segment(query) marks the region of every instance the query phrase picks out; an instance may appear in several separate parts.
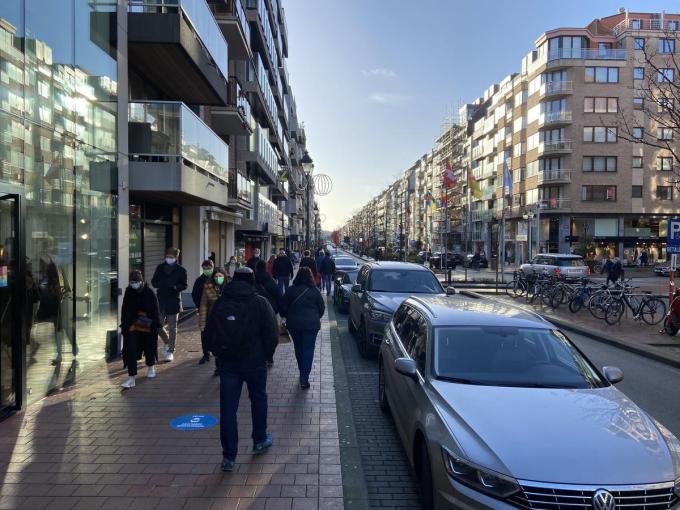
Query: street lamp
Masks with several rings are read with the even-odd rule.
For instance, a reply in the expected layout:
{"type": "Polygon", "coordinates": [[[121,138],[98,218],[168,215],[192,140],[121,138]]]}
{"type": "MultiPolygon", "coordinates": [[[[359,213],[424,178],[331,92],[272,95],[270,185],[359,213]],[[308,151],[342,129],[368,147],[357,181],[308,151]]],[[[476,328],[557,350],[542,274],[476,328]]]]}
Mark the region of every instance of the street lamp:
{"type": "Polygon", "coordinates": [[[305,239],[308,250],[310,247],[310,238],[311,234],[310,229],[310,199],[311,177],[314,167],[312,158],[309,156],[308,151],[306,151],[300,161],[307,180],[306,193],[306,235],[305,239]]]}
{"type": "Polygon", "coordinates": [[[528,255],[528,259],[531,260],[532,244],[532,234],[531,236],[532,228],[532,221],[535,216],[534,212],[529,210],[525,212],[522,216],[525,221],[526,219],[528,223],[527,234],[528,234],[527,241],[528,255]]]}

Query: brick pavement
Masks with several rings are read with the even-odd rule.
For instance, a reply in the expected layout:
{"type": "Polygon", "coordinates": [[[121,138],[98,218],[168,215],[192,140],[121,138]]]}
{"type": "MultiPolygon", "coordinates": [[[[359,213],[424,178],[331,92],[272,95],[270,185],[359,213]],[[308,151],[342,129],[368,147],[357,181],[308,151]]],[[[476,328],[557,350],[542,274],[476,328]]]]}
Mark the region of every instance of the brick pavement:
{"type": "Polygon", "coordinates": [[[213,367],[196,365],[201,352],[195,317],[181,326],[174,363],[160,365],[156,380],[145,380],[146,368],[141,368],[135,389],[123,392],[118,387],[126,375],[121,362],[103,363],[79,377],[74,385],[31,406],[27,410],[0,423],[0,509],[236,509],[339,509],[343,507],[343,494],[329,329],[326,317],[318,339],[310,390],[302,391],[297,386],[297,371],[292,344],[280,344],[268,382],[269,404],[269,428],[274,438],[274,446],[262,456],[251,456],[250,411],[245,386],[239,413],[240,444],[235,473],[225,474],[220,471],[221,452],[218,427],[196,431],[177,431],[168,425],[172,418],[190,414],[209,414],[219,417],[218,378],[212,377],[213,367]]]}

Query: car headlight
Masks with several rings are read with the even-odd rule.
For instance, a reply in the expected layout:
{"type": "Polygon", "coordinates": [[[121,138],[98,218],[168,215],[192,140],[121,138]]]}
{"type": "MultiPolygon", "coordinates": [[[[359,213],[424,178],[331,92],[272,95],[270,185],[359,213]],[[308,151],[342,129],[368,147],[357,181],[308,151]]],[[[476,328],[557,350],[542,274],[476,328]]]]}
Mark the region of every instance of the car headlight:
{"type": "MultiPolygon", "coordinates": [[[[476,465],[450,452],[442,446],[442,450],[445,466],[448,474],[459,482],[474,489],[487,494],[495,498],[504,499],[520,491],[519,485],[517,481],[510,477],[476,465]]],[[[676,483],[676,491],[679,487],[676,483]]]]}
{"type": "Polygon", "coordinates": [[[383,321],[387,321],[391,320],[391,314],[389,313],[377,310],[370,310],[369,315],[372,320],[383,321]]]}

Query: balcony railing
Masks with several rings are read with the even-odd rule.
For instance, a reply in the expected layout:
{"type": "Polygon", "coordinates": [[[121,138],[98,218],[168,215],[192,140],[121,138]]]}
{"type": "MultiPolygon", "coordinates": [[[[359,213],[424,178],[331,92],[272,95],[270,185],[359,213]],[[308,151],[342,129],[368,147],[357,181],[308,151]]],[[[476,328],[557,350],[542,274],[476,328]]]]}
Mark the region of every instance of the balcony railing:
{"type": "Polygon", "coordinates": [[[542,84],[540,88],[540,95],[564,94],[568,94],[573,93],[573,81],[550,81],[542,84]]]}
{"type": "Polygon", "coordinates": [[[678,30],[678,22],[674,20],[648,19],[636,19],[626,18],[613,28],[613,33],[617,36],[626,31],[631,30],[643,30],[664,31],[673,32],[678,30]]]}
{"type": "Polygon", "coordinates": [[[542,200],[543,209],[551,210],[562,209],[567,209],[571,208],[571,200],[563,198],[550,198],[542,200]]]}
{"type": "Polygon", "coordinates": [[[587,48],[563,48],[554,50],[548,52],[548,61],[564,59],[598,60],[626,60],[627,56],[627,52],[625,49],[587,48]]]}
{"type": "Polygon", "coordinates": [[[278,67],[277,55],[275,49],[274,35],[267,10],[265,0],[246,0],[246,7],[249,9],[256,9],[258,14],[259,24],[262,30],[265,45],[274,70],[278,67]]]}
{"type": "Polygon", "coordinates": [[[557,140],[545,141],[539,143],[538,150],[540,154],[544,154],[562,152],[570,152],[572,149],[572,141],[564,139],[559,139],[557,140]]]}
{"type": "Polygon", "coordinates": [[[572,121],[572,111],[556,111],[554,112],[547,112],[541,114],[539,120],[539,124],[549,124],[564,123],[568,123],[572,121]]]}
{"type": "Polygon", "coordinates": [[[132,159],[158,161],[181,157],[184,161],[226,182],[228,181],[229,148],[200,118],[185,105],[179,102],[135,102],[129,104],[129,126],[134,130],[136,152],[130,151],[132,159]]]}
{"type": "Polygon", "coordinates": [[[474,210],[470,212],[471,221],[491,221],[495,216],[494,210],[474,210]]]}
{"type": "Polygon", "coordinates": [[[258,52],[255,52],[255,56],[253,60],[253,66],[248,65],[248,74],[247,78],[249,82],[256,82],[262,94],[265,108],[270,116],[272,125],[275,126],[275,120],[278,115],[278,111],[271,87],[269,83],[267,71],[258,52]]]}
{"type": "Polygon", "coordinates": [[[276,153],[270,143],[269,140],[268,130],[257,125],[253,133],[250,138],[250,143],[249,150],[257,155],[262,160],[262,165],[270,180],[275,183],[278,179],[278,169],[279,165],[276,153]]]}
{"type": "Polygon", "coordinates": [[[205,0],[128,0],[128,12],[155,13],[162,14],[181,11],[191,23],[201,42],[211,56],[224,78],[228,77],[228,45],[212,13],[205,0]]]}
{"type": "Polygon", "coordinates": [[[544,170],[538,172],[538,183],[540,184],[544,183],[565,182],[567,183],[571,181],[571,170],[559,169],[552,169],[550,170],[544,170]]]}

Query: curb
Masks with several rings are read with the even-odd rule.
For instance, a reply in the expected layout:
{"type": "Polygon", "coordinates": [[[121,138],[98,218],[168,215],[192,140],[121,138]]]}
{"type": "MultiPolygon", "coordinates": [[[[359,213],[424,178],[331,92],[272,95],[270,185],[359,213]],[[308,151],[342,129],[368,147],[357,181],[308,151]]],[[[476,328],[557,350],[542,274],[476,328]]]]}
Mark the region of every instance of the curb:
{"type": "MultiPolygon", "coordinates": [[[[592,339],[636,354],[641,356],[676,368],[680,368],[680,361],[674,360],[653,352],[648,351],[642,348],[619,341],[608,335],[594,332],[586,328],[572,324],[568,321],[558,318],[548,318],[544,317],[544,319],[564,329],[569,330],[592,339]]],[[[473,291],[463,290],[458,293],[476,299],[487,299],[501,303],[497,298],[479,294],[473,291]]],[[[502,302],[503,305],[511,306],[526,312],[527,310],[512,303],[502,302]]]]}

